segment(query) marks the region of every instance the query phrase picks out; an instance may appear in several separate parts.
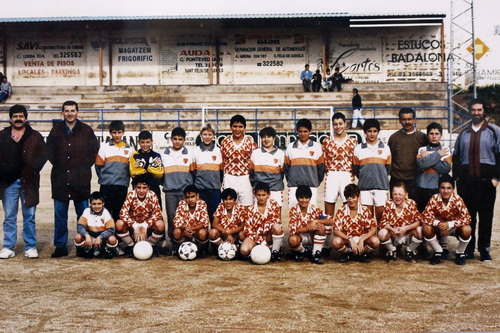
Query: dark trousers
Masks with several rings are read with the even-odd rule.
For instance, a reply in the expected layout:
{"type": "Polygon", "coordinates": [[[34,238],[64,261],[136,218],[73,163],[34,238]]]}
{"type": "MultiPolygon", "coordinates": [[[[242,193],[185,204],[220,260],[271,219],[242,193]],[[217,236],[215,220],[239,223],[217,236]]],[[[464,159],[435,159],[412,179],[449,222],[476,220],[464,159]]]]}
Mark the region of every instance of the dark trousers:
{"type": "Polygon", "coordinates": [[[471,216],[472,220],[471,226],[472,230],[472,237],[467,247],[466,252],[473,255],[475,247],[475,235],[476,225],[478,225],[478,241],[477,247],[479,252],[489,252],[491,240],[494,205],[496,198],[496,189],[491,182],[491,180],[462,180],[458,182],[458,193],[463,199],[471,216]],[[479,224],[477,220],[477,215],[479,218],[479,224]]]}
{"type": "Polygon", "coordinates": [[[416,180],[414,179],[407,180],[394,178],[395,177],[391,177],[390,181],[391,197],[392,199],[392,188],[396,183],[400,182],[404,183],[407,188],[408,192],[408,197],[413,200],[417,201],[416,188],[416,180]]]}
{"type": "Polygon", "coordinates": [[[424,211],[427,204],[430,198],[439,191],[438,188],[434,189],[428,189],[417,187],[415,192],[416,196],[417,199],[415,200],[417,204],[417,208],[420,213],[424,211]]]}
{"type": "Polygon", "coordinates": [[[128,187],[124,186],[116,185],[100,185],[100,192],[104,195],[105,199],[105,207],[110,213],[115,222],[119,219],[119,214],[128,193],[128,187]]]}
{"type": "Polygon", "coordinates": [[[167,217],[168,228],[167,232],[169,237],[172,244],[174,243],[173,239],[173,235],[174,225],[173,223],[175,215],[176,210],[179,203],[184,197],[183,191],[166,191],[165,194],[166,211],[167,217]]]}
{"type": "Polygon", "coordinates": [[[210,222],[213,222],[213,215],[215,212],[218,206],[221,201],[221,191],[219,190],[200,190],[200,198],[205,201],[207,205],[210,222]]]}

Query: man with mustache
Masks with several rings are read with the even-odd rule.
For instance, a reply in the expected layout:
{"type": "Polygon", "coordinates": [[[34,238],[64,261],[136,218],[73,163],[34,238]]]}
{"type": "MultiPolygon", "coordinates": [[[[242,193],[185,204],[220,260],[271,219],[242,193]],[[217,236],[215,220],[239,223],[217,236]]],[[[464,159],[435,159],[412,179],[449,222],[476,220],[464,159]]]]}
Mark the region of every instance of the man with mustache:
{"type": "Polygon", "coordinates": [[[2,200],[5,217],[3,226],[4,236],[3,247],[0,253],[0,259],[7,259],[15,256],[14,248],[17,240],[17,217],[19,201],[21,201],[23,220],[23,236],[25,243],[25,257],[30,258],[38,258],[35,217],[36,207],[39,202],[40,172],[47,160],[47,153],[45,143],[41,134],[33,129],[27,123],[28,114],[26,108],[22,105],[14,105],[9,109],[9,114],[11,126],[7,127],[0,132],[0,181],[0,196],[2,200]]]}
{"type": "Polygon", "coordinates": [[[467,259],[474,259],[475,233],[477,221],[477,215],[479,216],[478,231],[478,249],[481,261],[491,261],[490,249],[494,208],[496,196],[496,188],[500,179],[500,128],[486,120],[487,108],[486,101],[479,99],[472,99],[467,106],[472,117],[472,122],[459,135],[455,143],[455,149],[453,155],[453,177],[457,179],[458,193],[463,199],[472,219],[471,227],[472,231],[472,238],[467,247],[466,252],[467,259]]]}

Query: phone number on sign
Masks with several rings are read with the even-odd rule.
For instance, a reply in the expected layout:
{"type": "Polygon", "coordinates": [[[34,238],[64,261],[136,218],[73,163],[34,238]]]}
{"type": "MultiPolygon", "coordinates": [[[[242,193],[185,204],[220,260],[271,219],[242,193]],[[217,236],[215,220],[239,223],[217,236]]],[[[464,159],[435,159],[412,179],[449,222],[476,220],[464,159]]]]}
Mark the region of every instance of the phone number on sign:
{"type": "Polygon", "coordinates": [[[55,57],[58,58],[81,58],[83,52],[60,52],[57,54],[55,54],[55,57]]]}
{"type": "Polygon", "coordinates": [[[283,61],[263,61],[262,64],[262,66],[283,66],[283,61]]]}

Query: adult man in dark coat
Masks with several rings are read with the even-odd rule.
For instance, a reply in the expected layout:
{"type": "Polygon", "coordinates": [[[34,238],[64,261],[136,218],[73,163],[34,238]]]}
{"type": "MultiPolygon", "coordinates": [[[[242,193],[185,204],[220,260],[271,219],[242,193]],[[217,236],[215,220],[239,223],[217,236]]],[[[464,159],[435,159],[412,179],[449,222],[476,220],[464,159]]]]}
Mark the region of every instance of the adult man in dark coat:
{"type": "Polygon", "coordinates": [[[47,160],[46,146],[41,134],[33,129],[27,123],[28,114],[26,108],[21,105],[15,105],[10,108],[9,113],[11,126],[7,127],[0,132],[0,196],[2,200],[5,217],[3,226],[4,236],[3,248],[0,252],[0,259],[7,259],[15,256],[14,248],[17,240],[17,217],[19,200],[21,200],[23,219],[23,236],[25,243],[25,256],[29,258],[38,258],[36,232],[35,212],[39,199],[40,172],[47,160]]]}
{"type": "Polygon", "coordinates": [[[67,243],[68,239],[68,214],[69,202],[73,201],[78,220],[87,206],[90,193],[91,171],[99,149],[99,143],[92,129],[87,125],[78,120],[78,104],[74,101],[65,101],[62,107],[62,113],[64,120],[54,125],[47,139],[49,159],[53,166],[51,174],[52,194],[54,201],[54,211],[55,221],[54,240],[55,250],[51,257],[56,258],[68,255],[67,243]]]}

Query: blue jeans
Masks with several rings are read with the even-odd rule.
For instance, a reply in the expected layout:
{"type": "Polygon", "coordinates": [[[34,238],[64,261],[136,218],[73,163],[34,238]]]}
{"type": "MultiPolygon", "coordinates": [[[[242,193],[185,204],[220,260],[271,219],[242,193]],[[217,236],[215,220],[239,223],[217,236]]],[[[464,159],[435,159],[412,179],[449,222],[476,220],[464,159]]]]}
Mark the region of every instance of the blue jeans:
{"type": "MultiPolygon", "coordinates": [[[[54,238],[54,246],[62,248],[67,249],[68,237],[68,217],[69,201],[64,201],[54,200],[54,215],[55,219],[54,238]]],[[[78,221],[86,208],[89,207],[88,200],[84,200],[82,201],[74,201],[74,205],[77,216],[77,221],[78,221]]]]}
{"type": "Polygon", "coordinates": [[[23,218],[23,238],[25,242],[25,249],[28,250],[36,247],[37,243],[35,218],[36,206],[31,207],[29,208],[25,206],[25,195],[21,190],[21,180],[19,179],[6,188],[2,199],[5,215],[5,220],[3,225],[4,239],[3,248],[14,249],[17,238],[17,216],[19,204],[19,199],[21,199],[21,203],[23,218]]]}

